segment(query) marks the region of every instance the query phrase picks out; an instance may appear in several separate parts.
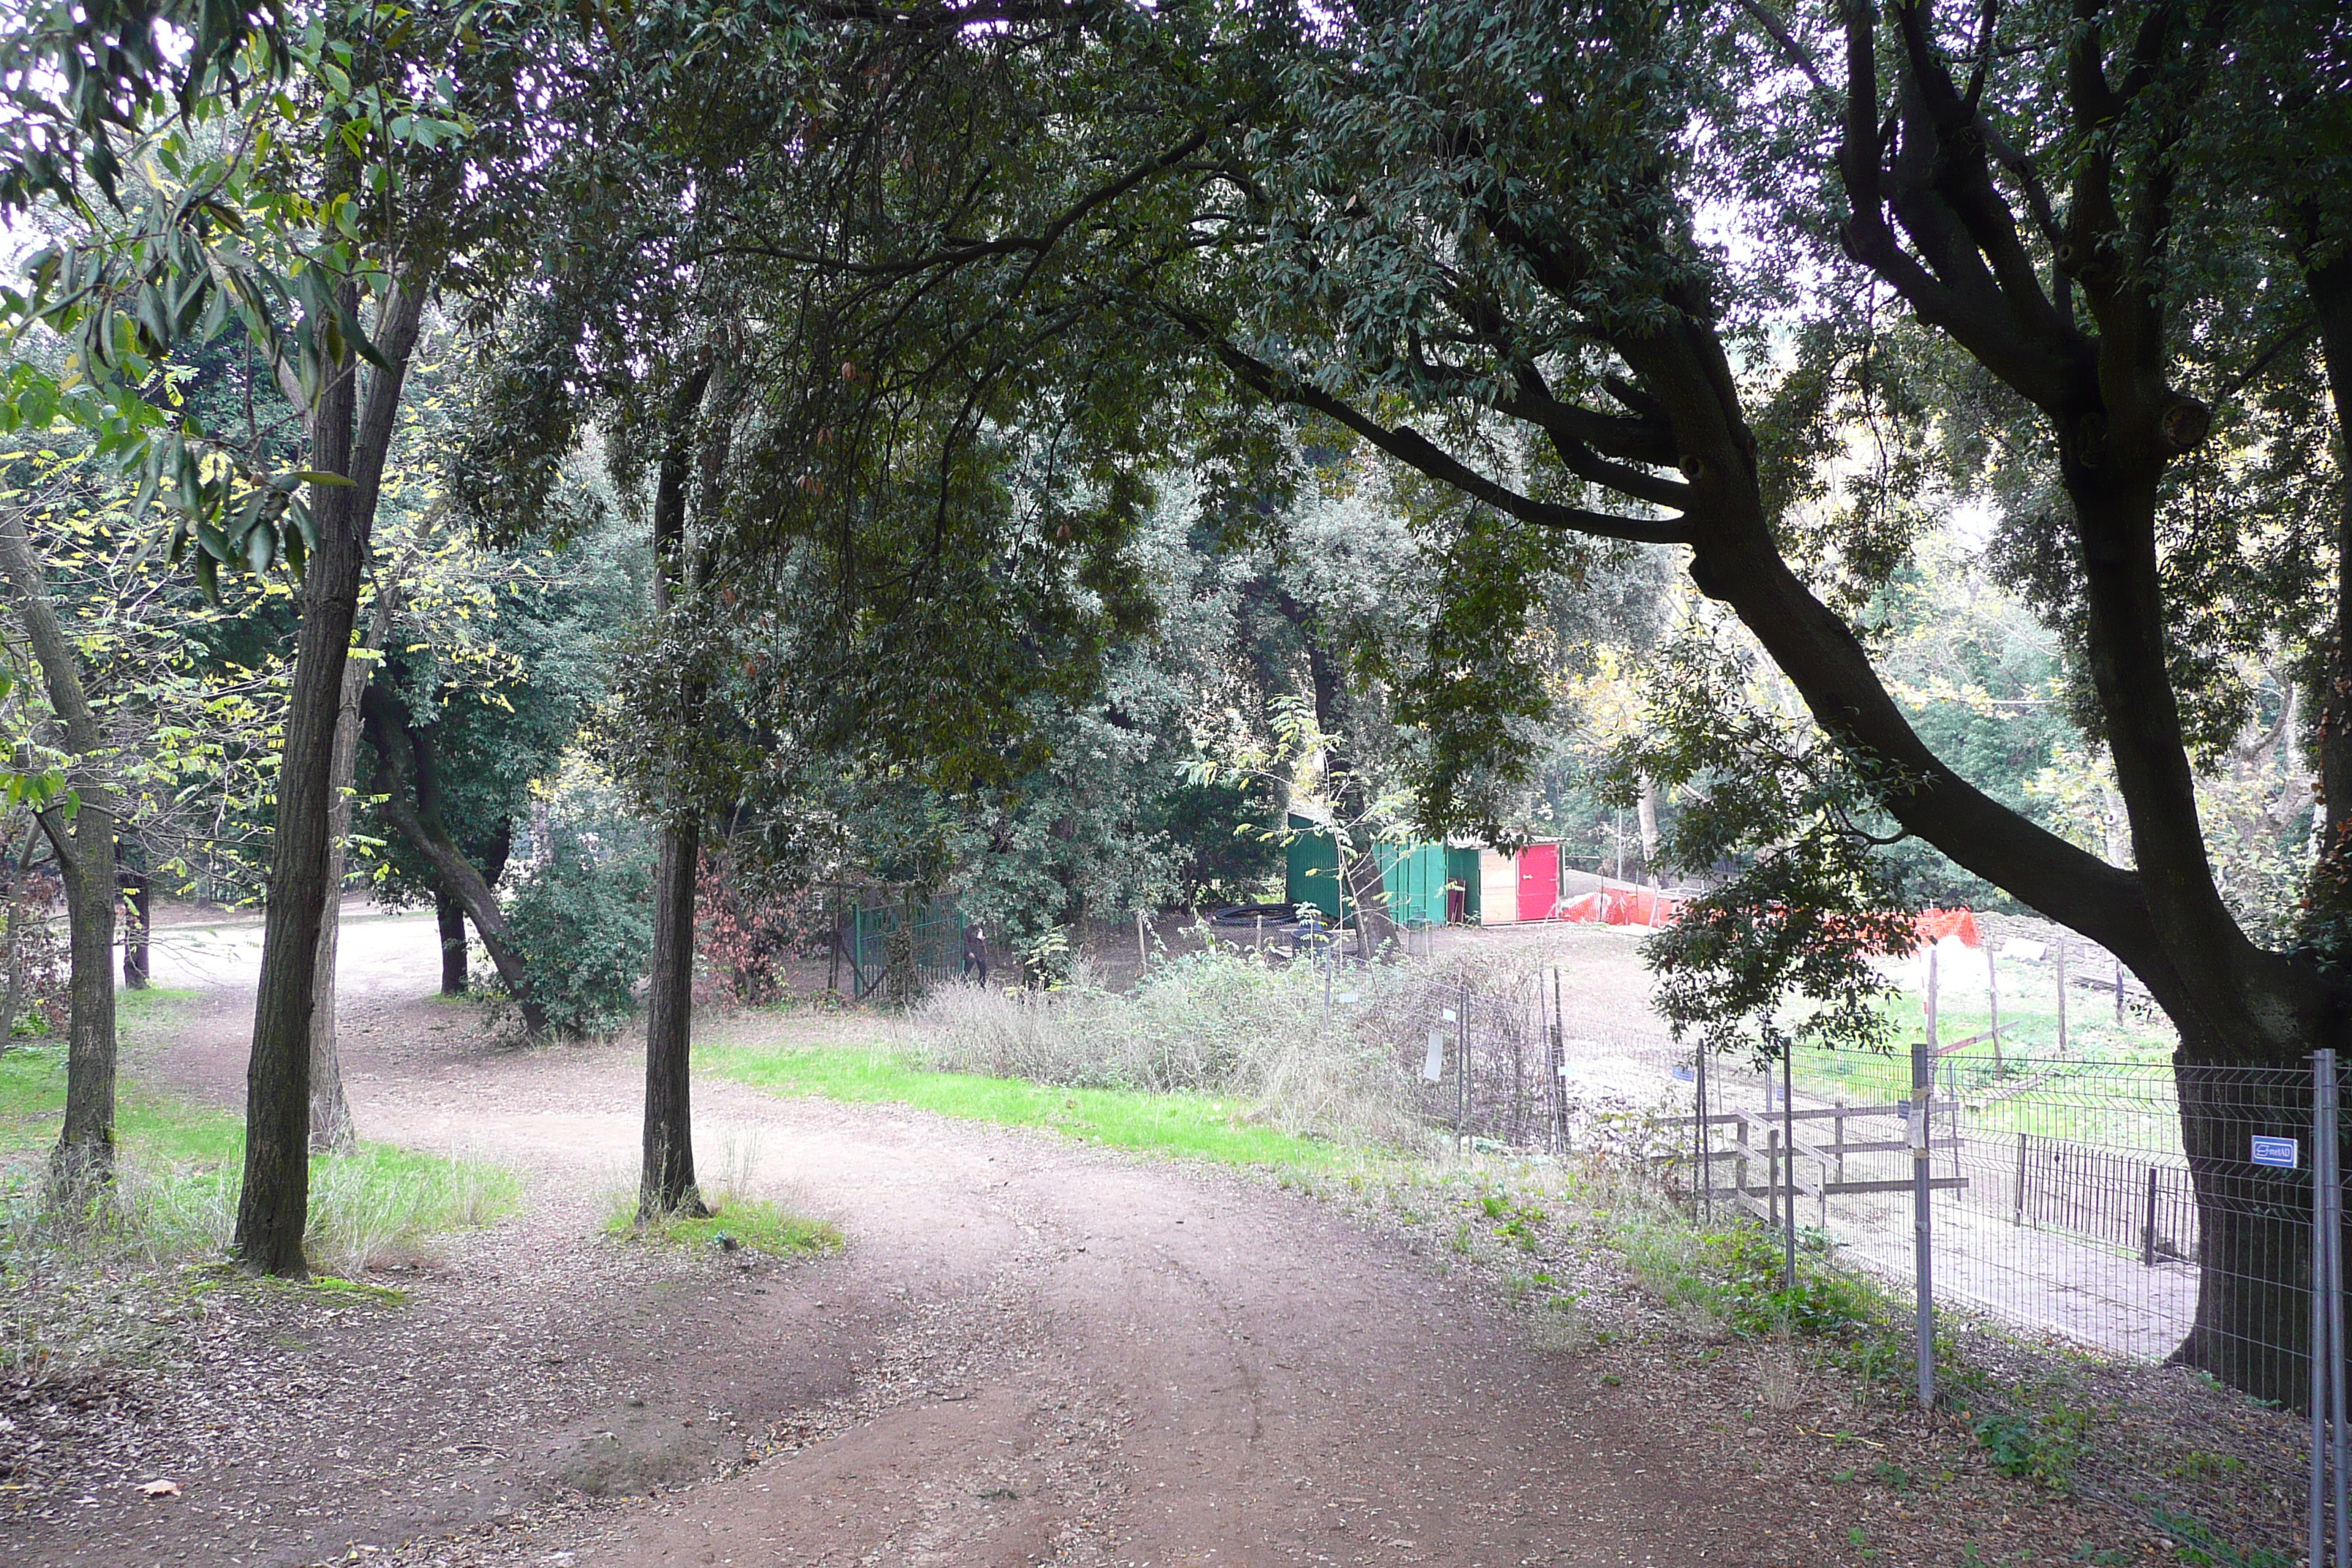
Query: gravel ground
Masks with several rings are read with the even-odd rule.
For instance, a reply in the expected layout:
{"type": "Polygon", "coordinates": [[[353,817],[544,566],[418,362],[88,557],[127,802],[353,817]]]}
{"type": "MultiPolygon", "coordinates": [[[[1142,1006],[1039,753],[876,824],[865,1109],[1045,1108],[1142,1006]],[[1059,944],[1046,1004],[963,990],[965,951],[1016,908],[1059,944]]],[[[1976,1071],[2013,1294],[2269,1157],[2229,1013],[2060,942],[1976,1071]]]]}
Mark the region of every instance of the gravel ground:
{"type": "MultiPolygon", "coordinates": [[[[849,1244],[837,1257],[786,1264],[651,1250],[596,1235],[635,1159],[638,1068],[626,1046],[512,1051],[484,1037],[472,1013],[418,997],[433,980],[430,921],[417,921],[414,962],[397,960],[398,926],[379,932],[369,982],[344,994],[350,1090],[365,1136],[498,1158],[524,1173],[522,1211],[389,1275],[398,1303],[180,1276],[81,1280],[82,1300],[125,1321],[111,1364],[52,1369],[0,1405],[0,1560],[25,1564],[978,1563],[1946,1564],[2159,1561],[2172,1543],[2127,1514],[1999,1474],[1958,1424],[1858,1395],[1855,1381],[1786,1349],[1715,1340],[1635,1290],[1591,1224],[1558,1215],[1531,1257],[1478,1234],[1465,1255],[1447,1243],[1475,1173],[1423,1195],[1418,1220],[1392,1194],[1282,1191],[1272,1184],[902,1110],[775,1099],[725,1083],[699,1083],[696,1122],[706,1171],[840,1226],[849,1244]],[[1509,1304],[1504,1276],[1539,1268],[1584,1296],[1572,1321],[1509,1304]]],[[[224,982],[142,1076],[231,1104],[241,1088],[247,996],[224,982]]]]}

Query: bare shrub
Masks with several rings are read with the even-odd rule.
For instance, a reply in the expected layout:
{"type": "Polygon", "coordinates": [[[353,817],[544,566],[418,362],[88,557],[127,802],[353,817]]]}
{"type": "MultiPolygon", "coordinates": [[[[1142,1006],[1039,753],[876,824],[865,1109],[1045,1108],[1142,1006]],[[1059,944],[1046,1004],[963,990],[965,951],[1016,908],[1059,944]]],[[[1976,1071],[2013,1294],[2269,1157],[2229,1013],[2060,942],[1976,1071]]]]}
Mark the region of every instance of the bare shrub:
{"type": "Polygon", "coordinates": [[[1795,1349],[1786,1331],[1777,1334],[1759,1360],[1758,1370],[1760,1401],[1766,1408],[1777,1414],[1790,1414],[1802,1403],[1804,1379],[1795,1349]]]}

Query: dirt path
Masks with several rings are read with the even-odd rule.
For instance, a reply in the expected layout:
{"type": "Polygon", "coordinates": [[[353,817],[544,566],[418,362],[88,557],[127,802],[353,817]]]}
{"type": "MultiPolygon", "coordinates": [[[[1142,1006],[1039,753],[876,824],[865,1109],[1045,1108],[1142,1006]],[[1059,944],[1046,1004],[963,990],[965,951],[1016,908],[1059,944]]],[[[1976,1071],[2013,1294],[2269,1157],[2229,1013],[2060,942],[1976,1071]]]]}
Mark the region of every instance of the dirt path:
{"type": "MultiPolygon", "coordinates": [[[[638,1066],[620,1047],[515,1052],[485,1040],[472,1013],[419,998],[433,982],[429,921],[410,963],[379,955],[344,997],[352,1097],[366,1136],[497,1157],[527,1173],[525,1210],[407,1277],[408,1305],[333,1309],[255,1291],[224,1292],[190,1331],[185,1363],[121,1389],[115,1435],[89,1455],[87,1490],[9,1522],[0,1557],[22,1564],[396,1563],[594,1564],[1463,1563],[1857,1563],[1856,1510],[1811,1462],[1758,1457],[1745,1414],[1696,1389],[1671,1409],[1616,1356],[1547,1354],[1467,1274],[1444,1275],[1404,1240],[1265,1184],[887,1108],[846,1108],[699,1081],[697,1136],[704,1170],[836,1222],[850,1242],[839,1257],[790,1266],[648,1252],[593,1234],[635,1166],[638,1066]],[[183,1494],[149,1501],[134,1483],[164,1475],[183,1494]]],[[[248,998],[224,984],[144,1075],[229,1102],[240,1092],[248,998]]],[[[1957,1542],[1874,1535],[1875,1563],[1960,1563],[1957,1542]]]]}

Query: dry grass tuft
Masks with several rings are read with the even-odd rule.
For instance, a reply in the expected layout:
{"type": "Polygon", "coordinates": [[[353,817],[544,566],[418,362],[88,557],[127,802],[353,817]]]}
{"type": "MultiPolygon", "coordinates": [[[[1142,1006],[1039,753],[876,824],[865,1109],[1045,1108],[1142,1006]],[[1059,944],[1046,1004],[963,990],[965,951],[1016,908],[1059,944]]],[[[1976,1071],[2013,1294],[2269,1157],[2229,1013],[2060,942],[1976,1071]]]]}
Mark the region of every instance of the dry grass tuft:
{"type": "MultiPolygon", "coordinates": [[[[1350,1144],[1391,1145],[1412,1141],[1418,1129],[1409,1079],[1389,1045],[1357,1032],[1349,1016],[1326,1017],[1323,976],[1306,966],[1280,968],[1249,953],[1213,952],[1188,955],[1154,971],[1132,994],[1112,994],[1090,984],[1082,970],[1068,989],[1048,992],[1007,992],[971,985],[942,986],[917,1005],[905,1023],[907,1047],[923,1067],[1083,1087],[1234,1096],[1249,1104],[1244,1117],[1293,1135],[1315,1135],[1350,1144]]],[[[1361,991],[1396,984],[1395,972],[1376,969],[1349,975],[1348,984],[1361,991]]]]}

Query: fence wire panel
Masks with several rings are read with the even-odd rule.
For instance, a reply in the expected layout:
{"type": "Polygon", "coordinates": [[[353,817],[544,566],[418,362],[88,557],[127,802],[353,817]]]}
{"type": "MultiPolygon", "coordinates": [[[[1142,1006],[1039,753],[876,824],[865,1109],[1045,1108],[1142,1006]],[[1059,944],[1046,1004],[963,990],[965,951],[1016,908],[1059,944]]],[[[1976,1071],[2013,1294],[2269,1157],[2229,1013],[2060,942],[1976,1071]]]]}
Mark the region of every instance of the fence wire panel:
{"type": "MultiPolygon", "coordinates": [[[[2168,1358],[2196,1333],[2189,1357],[2236,1385],[2288,1389],[2307,1364],[2311,1085],[2309,1070],[2021,1057],[1979,1047],[1937,1058],[1927,1117],[1938,1302],[2092,1350],[2152,1362],[2168,1358]],[[2253,1163],[2255,1139],[2289,1140],[2299,1152],[2292,1169],[2253,1163]]],[[[1702,1065],[1653,1020],[1555,1005],[1547,980],[1517,988],[1482,988],[1432,977],[1386,997],[1380,1026],[1418,1077],[1424,1120],[1464,1137],[1535,1149],[1590,1147],[1605,1140],[1676,1168],[1696,1202],[1778,1226],[1795,1222],[1807,1239],[1908,1289],[1913,1266],[1911,1062],[1906,1056],[1799,1050],[1783,1100],[1779,1071],[1734,1058],[1706,1062],[1706,1126],[1696,1126],[1702,1065]]]]}
{"type": "Polygon", "coordinates": [[[964,921],[952,901],[937,900],[912,905],[863,905],[848,910],[837,929],[837,942],[850,967],[854,996],[860,999],[879,990],[901,996],[950,982],[961,975],[964,921]]]}
{"type": "MultiPolygon", "coordinates": [[[[2177,1068],[2170,1063],[2021,1056],[1978,1043],[1937,1057],[1927,1117],[1937,1303],[2092,1352],[2152,1363],[2182,1354],[2230,1384],[2299,1406],[2308,1367],[2312,1082],[2308,1068],[2177,1068]],[[2255,1139],[2290,1141],[2297,1162],[2290,1168],[2255,1163],[2255,1139]]],[[[1723,1217],[1741,1212],[1874,1273],[1907,1295],[1914,1268],[1910,1056],[1799,1050],[1782,1099],[1780,1069],[1737,1058],[1700,1061],[1651,1015],[1582,1008],[1549,972],[1515,986],[1421,978],[1381,997],[1374,1023],[1417,1077],[1424,1121],[1464,1138],[1536,1150],[1618,1152],[1664,1167],[1694,1202],[1723,1217]]]]}
{"type": "Polygon", "coordinates": [[[1467,1140],[1547,1149],[1556,1142],[1558,1112],[1554,1058],[1542,1001],[1536,984],[1478,987],[1430,978],[1398,987],[1377,998],[1367,1026],[1391,1042],[1417,1084],[1420,1113],[1428,1124],[1467,1140]]]}
{"type": "MultiPolygon", "coordinates": [[[[1645,1009],[1597,1008],[1551,972],[1516,984],[1414,977],[1378,992],[1367,1019],[1419,1077],[1422,1113],[1434,1130],[1535,1151],[1582,1154],[1664,1173],[1669,1186],[1718,1224],[1741,1215],[1778,1231],[1794,1226],[1801,1248],[1876,1275],[1897,1299],[1915,1297],[1914,1116],[1922,1116],[1929,1176],[1933,1290],[1940,1332],[1958,1336],[1982,1384],[1970,1397],[1998,1402],[2057,1366],[2137,1363],[2140,1426],[2167,1434],[2174,1452],[2242,1467],[2242,1486],[2270,1497],[2299,1496],[2308,1451],[2295,1428],[2311,1384],[2315,1085],[2312,1067],[2201,1067],[2048,1049],[2024,1055],[1978,1037],[1930,1056],[1934,1088],[1923,1104],[1913,1097],[1914,1056],[1800,1050],[1784,1065],[1700,1057],[1645,1009]],[[2154,1367],[2178,1360],[2278,1408],[2269,1416],[2241,1404],[2209,1404],[2154,1367]]],[[[2146,1456],[2084,1454],[2074,1460],[2076,1482],[2137,1510],[2173,1481],[2134,1468],[2146,1456]]]]}

